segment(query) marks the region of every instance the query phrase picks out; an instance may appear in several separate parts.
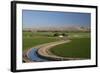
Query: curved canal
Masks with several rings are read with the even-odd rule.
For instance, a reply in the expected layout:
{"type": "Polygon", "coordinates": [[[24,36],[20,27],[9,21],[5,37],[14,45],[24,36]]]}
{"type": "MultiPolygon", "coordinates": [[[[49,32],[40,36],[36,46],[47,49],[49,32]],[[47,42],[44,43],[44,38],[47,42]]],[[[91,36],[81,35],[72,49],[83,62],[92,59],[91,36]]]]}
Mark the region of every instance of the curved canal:
{"type": "Polygon", "coordinates": [[[43,61],[49,61],[46,59],[42,58],[38,56],[37,51],[39,49],[33,48],[28,52],[27,57],[32,61],[40,62],[43,61]]]}

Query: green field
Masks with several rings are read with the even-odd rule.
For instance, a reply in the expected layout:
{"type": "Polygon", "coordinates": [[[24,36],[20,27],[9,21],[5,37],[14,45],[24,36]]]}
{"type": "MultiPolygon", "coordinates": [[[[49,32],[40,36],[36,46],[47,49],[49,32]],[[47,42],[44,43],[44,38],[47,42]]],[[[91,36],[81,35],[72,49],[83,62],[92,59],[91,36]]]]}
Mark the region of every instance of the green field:
{"type": "Polygon", "coordinates": [[[73,40],[69,43],[62,44],[54,47],[51,49],[50,50],[53,54],[64,57],[77,58],[90,58],[90,38],[73,38],[75,39],[71,39],[73,40]]]}
{"type": "Polygon", "coordinates": [[[56,41],[61,40],[64,38],[67,38],[71,39],[71,42],[70,43],[66,43],[64,44],[58,45],[54,47],[50,50],[53,54],[65,57],[71,57],[75,58],[73,57],[77,58],[75,57],[80,58],[90,58],[90,33],[88,32],[23,32],[23,51],[35,46],[40,45],[42,44],[56,41]],[[54,36],[55,33],[60,33],[58,34],[64,33],[68,35],[63,37],[63,38],[57,37],[59,36],[54,36]]]}
{"type": "Polygon", "coordinates": [[[23,50],[25,50],[35,46],[38,45],[42,44],[56,41],[61,40],[57,37],[52,37],[52,33],[48,32],[50,33],[44,32],[39,32],[35,33],[29,32],[23,32],[23,50]],[[49,36],[48,37],[48,35],[49,35],[49,36]]]}

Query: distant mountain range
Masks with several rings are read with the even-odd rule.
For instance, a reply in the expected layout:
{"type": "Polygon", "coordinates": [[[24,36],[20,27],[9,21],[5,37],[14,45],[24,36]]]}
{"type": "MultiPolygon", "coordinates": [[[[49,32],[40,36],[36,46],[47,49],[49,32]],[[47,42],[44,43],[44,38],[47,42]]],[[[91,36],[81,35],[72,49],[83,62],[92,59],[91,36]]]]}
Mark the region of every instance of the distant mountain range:
{"type": "Polygon", "coordinates": [[[40,28],[36,27],[24,28],[22,29],[25,31],[90,31],[90,27],[77,26],[72,26],[60,27],[56,26],[58,27],[44,27],[40,28]]]}

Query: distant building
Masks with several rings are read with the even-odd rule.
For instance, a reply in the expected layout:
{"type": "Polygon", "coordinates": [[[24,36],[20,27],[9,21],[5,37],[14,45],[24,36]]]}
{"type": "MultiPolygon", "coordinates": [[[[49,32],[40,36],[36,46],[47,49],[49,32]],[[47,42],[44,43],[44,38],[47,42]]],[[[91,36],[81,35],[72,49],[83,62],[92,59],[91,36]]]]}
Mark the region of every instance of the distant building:
{"type": "Polygon", "coordinates": [[[63,35],[59,35],[59,37],[62,37],[60,38],[65,37],[63,35]]]}

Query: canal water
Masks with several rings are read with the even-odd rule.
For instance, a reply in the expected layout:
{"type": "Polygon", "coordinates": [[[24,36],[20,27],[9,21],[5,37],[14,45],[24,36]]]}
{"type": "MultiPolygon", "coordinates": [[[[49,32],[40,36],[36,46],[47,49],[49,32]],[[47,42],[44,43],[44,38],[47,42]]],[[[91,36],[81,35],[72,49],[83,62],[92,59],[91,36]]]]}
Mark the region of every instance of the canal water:
{"type": "Polygon", "coordinates": [[[43,61],[47,61],[49,60],[39,57],[37,53],[36,54],[37,50],[36,48],[32,48],[29,52],[28,54],[28,58],[32,61],[40,62],[43,61]]]}

